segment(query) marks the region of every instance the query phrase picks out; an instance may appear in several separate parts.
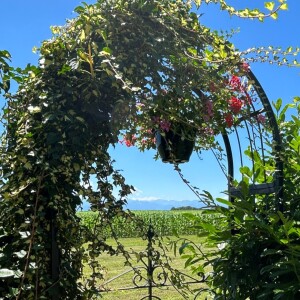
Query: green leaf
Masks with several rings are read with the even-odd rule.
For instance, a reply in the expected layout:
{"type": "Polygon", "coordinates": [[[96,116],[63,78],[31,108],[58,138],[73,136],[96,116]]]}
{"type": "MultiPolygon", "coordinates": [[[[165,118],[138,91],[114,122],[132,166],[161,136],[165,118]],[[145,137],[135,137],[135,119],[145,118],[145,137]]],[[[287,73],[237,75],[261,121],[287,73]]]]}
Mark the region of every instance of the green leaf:
{"type": "Polygon", "coordinates": [[[139,87],[133,87],[130,89],[134,92],[141,90],[141,88],[139,87]]]}
{"type": "Polygon", "coordinates": [[[194,2],[197,8],[199,8],[201,5],[202,0],[194,0],[194,2]]]}
{"type": "Polygon", "coordinates": [[[22,215],[24,214],[24,210],[20,208],[14,213],[22,215]]]}
{"type": "Polygon", "coordinates": [[[81,30],[79,38],[82,43],[84,41],[86,37],[85,32],[84,30],[81,30]]]}
{"type": "Polygon", "coordinates": [[[223,204],[230,206],[232,206],[232,203],[229,201],[222,198],[217,198],[216,201],[223,204]]]}
{"type": "Polygon", "coordinates": [[[265,8],[271,11],[273,11],[274,7],[275,7],[275,3],[273,2],[265,2],[265,8]]]}
{"type": "Polygon", "coordinates": [[[289,4],[285,3],[281,5],[280,8],[282,10],[287,10],[288,9],[288,5],[289,4]]]}
{"type": "Polygon", "coordinates": [[[285,106],[280,113],[278,118],[280,122],[284,122],[285,120],[285,116],[286,112],[289,108],[293,108],[295,106],[292,104],[289,104],[285,105],[285,106]]]}
{"type": "Polygon", "coordinates": [[[81,50],[78,50],[78,54],[81,59],[89,63],[90,63],[90,62],[89,58],[87,54],[81,50]]]}
{"type": "Polygon", "coordinates": [[[28,108],[29,112],[34,114],[37,113],[41,112],[41,108],[38,106],[34,106],[30,105],[28,108]]]}
{"type": "Polygon", "coordinates": [[[188,243],[183,243],[178,250],[179,250],[179,254],[182,255],[183,254],[185,249],[187,248],[190,249],[190,247],[191,247],[189,243],[187,242],[188,243]]]}
{"type": "Polygon", "coordinates": [[[27,252],[23,250],[22,250],[18,252],[13,253],[19,258],[22,258],[26,256],[27,252]]]}
{"type": "Polygon", "coordinates": [[[189,53],[190,53],[194,56],[197,56],[197,49],[190,47],[187,49],[189,53]]]}
{"type": "Polygon", "coordinates": [[[272,19],[273,18],[275,20],[277,20],[278,16],[278,13],[276,12],[274,13],[273,13],[270,15],[272,19]]]}
{"type": "Polygon", "coordinates": [[[279,112],[280,108],[281,110],[282,103],[282,99],[280,98],[275,102],[273,102],[273,106],[274,106],[277,112],[279,112]]]}
{"type": "Polygon", "coordinates": [[[13,270],[5,269],[0,269],[0,278],[4,278],[13,277],[15,273],[13,270]]]}
{"type": "Polygon", "coordinates": [[[100,53],[101,54],[107,55],[111,55],[112,54],[112,50],[108,47],[104,47],[100,53]]]}
{"type": "Polygon", "coordinates": [[[84,8],[81,6],[79,6],[75,8],[74,11],[79,14],[84,12],[84,8]]]}
{"type": "MultiPolygon", "coordinates": [[[[254,207],[252,204],[252,203],[245,201],[241,201],[239,202],[235,202],[234,205],[236,208],[241,208],[239,209],[245,210],[249,212],[253,211],[254,207]]],[[[235,212],[235,215],[236,213],[238,218],[240,216],[240,212],[235,212]]]]}
{"type": "Polygon", "coordinates": [[[77,163],[73,163],[73,167],[76,172],[81,170],[80,165],[77,163]]]}
{"type": "Polygon", "coordinates": [[[252,172],[248,166],[242,166],[244,167],[240,167],[240,170],[241,174],[248,176],[250,179],[252,175],[252,172]]]}

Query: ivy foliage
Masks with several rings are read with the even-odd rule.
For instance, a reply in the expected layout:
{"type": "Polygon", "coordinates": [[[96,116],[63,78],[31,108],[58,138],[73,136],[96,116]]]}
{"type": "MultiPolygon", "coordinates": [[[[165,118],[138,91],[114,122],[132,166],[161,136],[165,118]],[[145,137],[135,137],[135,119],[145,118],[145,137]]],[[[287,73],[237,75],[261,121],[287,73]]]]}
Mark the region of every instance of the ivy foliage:
{"type": "Polygon", "coordinates": [[[9,65],[8,61],[9,61],[11,57],[9,52],[5,50],[1,50],[0,53],[0,94],[3,90],[3,92],[8,92],[10,88],[10,83],[8,79],[7,73],[9,73],[9,65]]]}
{"type": "MultiPolygon", "coordinates": [[[[286,0],[271,1],[265,2],[264,3],[264,10],[261,8],[253,8],[249,7],[243,8],[238,8],[229,4],[228,5],[228,1],[222,0],[205,0],[205,3],[214,3],[219,4],[221,9],[226,11],[231,15],[233,15],[241,18],[256,19],[257,19],[262,22],[267,18],[272,18],[276,20],[278,17],[278,11],[282,10],[286,10],[288,9],[288,5],[286,0]]],[[[202,1],[200,0],[196,2],[195,0],[196,4],[200,5],[202,1]]]]}

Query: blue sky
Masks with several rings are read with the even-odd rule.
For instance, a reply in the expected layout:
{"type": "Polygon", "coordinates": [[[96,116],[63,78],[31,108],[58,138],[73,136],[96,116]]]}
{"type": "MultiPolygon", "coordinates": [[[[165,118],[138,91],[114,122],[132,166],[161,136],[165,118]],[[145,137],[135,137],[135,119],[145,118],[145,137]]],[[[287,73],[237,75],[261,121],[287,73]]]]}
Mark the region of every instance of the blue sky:
{"type": "MultiPolygon", "coordinates": [[[[0,22],[1,30],[0,49],[6,49],[12,54],[12,65],[24,67],[28,63],[37,64],[38,55],[32,53],[32,48],[39,45],[43,40],[51,37],[50,25],[63,25],[66,19],[74,17],[73,9],[81,3],[77,0],[1,0],[1,15],[0,22]]],[[[131,197],[132,199],[143,200],[165,199],[170,200],[191,200],[196,198],[181,180],[172,165],[162,163],[153,159],[155,151],[141,153],[136,149],[118,145],[110,150],[111,154],[116,161],[115,165],[117,169],[122,169],[128,183],[136,187],[136,191],[131,197]]],[[[281,12],[278,20],[267,20],[263,23],[258,21],[242,20],[235,17],[230,18],[226,13],[220,13],[218,6],[205,7],[198,13],[204,13],[202,23],[216,30],[233,28],[239,29],[239,33],[234,36],[232,40],[238,49],[243,50],[250,47],[271,45],[284,47],[293,46],[300,46],[300,31],[299,27],[300,5],[300,0],[288,0],[289,10],[281,12]]],[[[251,66],[264,88],[271,101],[282,98],[285,104],[291,102],[294,96],[300,96],[300,68],[278,67],[266,64],[256,64],[251,66]]],[[[201,155],[202,161],[194,153],[189,163],[181,165],[182,170],[184,175],[193,185],[211,192],[218,197],[226,187],[226,180],[212,154],[208,152],[201,155]]],[[[263,1],[239,1],[235,0],[230,3],[240,3],[262,5],[263,1]]],[[[0,99],[1,106],[5,103],[0,99]]],[[[85,1],[92,4],[94,1],[85,1]]]]}

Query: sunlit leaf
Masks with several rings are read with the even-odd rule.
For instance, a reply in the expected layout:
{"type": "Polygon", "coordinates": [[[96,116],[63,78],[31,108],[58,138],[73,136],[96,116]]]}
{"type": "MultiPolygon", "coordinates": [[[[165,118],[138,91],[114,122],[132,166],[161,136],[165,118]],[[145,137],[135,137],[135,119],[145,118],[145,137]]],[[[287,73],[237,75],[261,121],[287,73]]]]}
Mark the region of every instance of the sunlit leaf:
{"type": "Polygon", "coordinates": [[[0,278],[5,278],[12,277],[14,276],[14,272],[13,270],[5,269],[0,269],[0,278]]]}
{"type": "Polygon", "coordinates": [[[274,13],[273,13],[270,15],[272,19],[273,18],[275,20],[277,20],[278,16],[278,13],[276,12],[274,13]]]}
{"type": "Polygon", "coordinates": [[[37,113],[41,112],[41,108],[38,106],[34,106],[30,105],[28,108],[29,112],[34,114],[37,113]]]}
{"type": "Polygon", "coordinates": [[[194,0],[194,2],[197,8],[199,8],[201,4],[202,0],[194,0]]]}
{"type": "Polygon", "coordinates": [[[275,3],[273,2],[265,2],[265,8],[271,11],[273,11],[274,7],[275,7],[275,3]]]}

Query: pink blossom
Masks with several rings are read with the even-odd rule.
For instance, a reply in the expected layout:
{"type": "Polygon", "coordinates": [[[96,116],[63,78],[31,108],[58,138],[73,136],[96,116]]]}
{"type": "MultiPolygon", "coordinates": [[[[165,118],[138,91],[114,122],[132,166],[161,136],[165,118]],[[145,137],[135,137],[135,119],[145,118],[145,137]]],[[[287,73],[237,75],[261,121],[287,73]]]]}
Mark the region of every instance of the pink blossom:
{"type": "Polygon", "coordinates": [[[161,120],[160,123],[160,128],[164,131],[168,132],[169,131],[171,126],[170,122],[169,122],[165,120],[161,120]]]}
{"type": "Polygon", "coordinates": [[[209,101],[206,101],[205,105],[206,109],[206,111],[209,117],[212,117],[213,115],[213,102],[211,100],[207,100],[209,101]]]}
{"type": "Polygon", "coordinates": [[[249,72],[250,71],[250,67],[248,63],[244,62],[242,64],[242,70],[246,72],[249,72]]]}
{"type": "Polygon", "coordinates": [[[239,77],[234,75],[233,75],[230,80],[229,83],[229,84],[232,88],[236,90],[241,88],[241,81],[239,77]]]}
{"type": "Polygon", "coordinates": [[[136,102],[136,106],[139,110],[140,109],[146,105],[140,102],[138,102],[137,104],[136,102]]]}
{"type": "Polygon", "coordinates": [[[153,117],[153,119],[154,123],[158,124],[161,130],[162,129],[164,131],[168,132],[170,130],[171,124],[169,121],[165,120],[161,120],[160,117],[153,117]]]}
{"type": "Polygon", "coordinates": [[[228,127],[232,127],[233,123],[233,118],[232,114],[228,113],[226,114],[225,115],[225,122],[227,126],[228,127]]]}
{"type": "Polygon", "coordinates": [[[142,139],[141,143],[144,145],[148,145],[152,146],[150,145],[155,145],[156,141],[155,138],[146,138],[142,139]]]}
{"type": "Polygon", "coordinates": [[[258,123],[263,124],[265,124],[266,120],[266,117],[264,115],[260,114],[257,116],[257,119],[258,123]]]}
{"type": "Polygon", "coordinates": [[[204,129],[204,133],[208,135],[213,136],[214,134],[214,130],[212,128],[208,127],[207,127],[205,128],[204,129]]]}
{"type": "Polygon", "coordinates": [[[240,112],[243,105],[243,102],[239,99],[233,96],[232,96],[230,100],[228,101],[230,108],[233,113],[238,114],[240,112]]]}
{"type": "Polygon", "coordinates": [[[134,146],[136,139],[135,135],[129,136],[131,135],[124,135],[123,138],[123,140],[119,141],[121,144],[124,144],[128,147],[134,146]]]}

